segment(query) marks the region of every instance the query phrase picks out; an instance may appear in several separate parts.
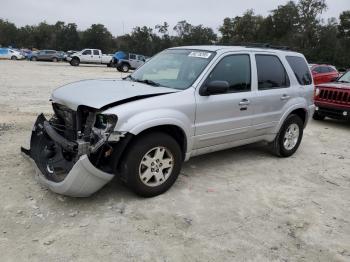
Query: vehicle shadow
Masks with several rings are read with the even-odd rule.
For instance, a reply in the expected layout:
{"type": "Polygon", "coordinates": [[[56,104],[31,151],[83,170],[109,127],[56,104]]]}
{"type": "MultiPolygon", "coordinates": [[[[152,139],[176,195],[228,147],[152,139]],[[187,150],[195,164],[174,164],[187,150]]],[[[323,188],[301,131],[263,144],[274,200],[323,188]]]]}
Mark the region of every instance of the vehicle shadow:
{"type": "Polygon", "coordinates": [[[312,120],[315,121],[313,122],[326,127],[331,127],[343,129],[350,129],[350,120],[340,120],[328,118],[325,118],[325,119],[321,121],[318,121],[312,120]]]}
{"type": "MultiPolygon", "coordinates": [[[[229,149],[211,153],[195,157],[184,163],[179,179],[183,176],[190,177],[193,175],[203,175],[207,176],[210,174],[203,174],[207,169],[219,170],[224,166],[229,165],[233,162],[238,162],[243,163],[251,160],[253,155],[255,159],[269,157],[274,158],[265,143],[260,143],[253,144],[229,149]],[[192,169],[195,165],[196,169],[192,169]]],[[[78,205],[85,205],[90,206],[95,203],[97,205],[104,205],[109,201],[113,200],[113,203],[118,203],[121,201],[124,203],[131,203],[137,201],[147,201],[149,198],[140,197],[127,188],[127,187],[120,179],[116,178],[99,191],[93,195],[87,198],[80,198],[66,197],[69,203],[68,205],[72,208],[78,205]]],[[[180,189],[173,186],[169,191],[180,189]]],[[[155,201],[163,196],[160,196],[152,198],[155,201]]],[[[172,194],[175,192],[169,192],[172,194]]]]}

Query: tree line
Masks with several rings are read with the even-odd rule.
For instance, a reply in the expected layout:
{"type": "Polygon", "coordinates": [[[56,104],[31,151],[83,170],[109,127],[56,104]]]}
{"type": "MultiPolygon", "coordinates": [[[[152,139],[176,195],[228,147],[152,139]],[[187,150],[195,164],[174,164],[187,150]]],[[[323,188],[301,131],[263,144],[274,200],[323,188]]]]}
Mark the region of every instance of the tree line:
{"type": "Polygon", "coordinates": [[[78,29],[76,24],[59,21],[54,24],[43,22],[37,25],[28,25],[20,27],[6,20],[0,19],[0,45],[21,48],[30,48],[64,50],[79,50],[87,47],[100,49],[106,53],[112,53],[118,50],[138,53],[150,56],[166,48],[185,45],[210,45],[214,44],[231,45],[257,43],[268,43],[272,45],[285,46],[305,54],[309,61],[316,63],[328,63],[343,67],[350,67],[350,10],[342,12],[338,18],[329,18],[326,22],[319,17],[327,8],[325,0],[299,0],[298,2],[290,1],[273,10],[265,17],[257,14],[252,10],[248,10],[241,16],[224,18],[217,34],[212,28],[201,25],[193,25],[184,20],[177,23],[171,30],[170,25],[166,22],[157,25],[153,28],[142,26],[135,27],[131,33],[119,36],[113,36],[109,30],[102,24],[94,24],[89,28],[83,31],[78,29]]]}

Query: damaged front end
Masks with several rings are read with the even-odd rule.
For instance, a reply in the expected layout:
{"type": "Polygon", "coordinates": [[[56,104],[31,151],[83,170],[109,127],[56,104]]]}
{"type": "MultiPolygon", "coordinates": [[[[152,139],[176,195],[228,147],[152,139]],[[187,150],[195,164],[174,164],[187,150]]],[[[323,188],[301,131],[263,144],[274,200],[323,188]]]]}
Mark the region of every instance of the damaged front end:
{"type": "Polygon", "coordinates": [[[79,106],[76,112],[60,104],[53,103],[54,115],[51,119],[47,120],[43,114],[39,115],[33,127],[29,150],[22,148],[22,151],[33,159],[38,169],[40,181],[47,186],[53,191],[60,194],[77,197],[86,197],[96,192],[106,184],[113,179],[121,153],[129,139],[128,134],[114,131],[118,118],[114,115],[103,115],[98,110],[84,106],[79,106]]]}

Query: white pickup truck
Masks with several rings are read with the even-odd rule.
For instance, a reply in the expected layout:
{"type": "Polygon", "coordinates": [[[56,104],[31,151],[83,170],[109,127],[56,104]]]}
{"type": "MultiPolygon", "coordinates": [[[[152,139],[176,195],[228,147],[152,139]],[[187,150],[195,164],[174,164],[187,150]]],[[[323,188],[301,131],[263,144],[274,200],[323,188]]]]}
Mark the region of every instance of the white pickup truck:
{"type": "Polygon", "coordinates": [[[109,55],[102,54],[101,50],[97,49],[83,49],[85,50],[71,54],[68,58],[67,56],[67,61],[73,66],[79,66],[79,64],[106,64],[104,65],[110,66],[112,61],[113,56],[109,55]]]}

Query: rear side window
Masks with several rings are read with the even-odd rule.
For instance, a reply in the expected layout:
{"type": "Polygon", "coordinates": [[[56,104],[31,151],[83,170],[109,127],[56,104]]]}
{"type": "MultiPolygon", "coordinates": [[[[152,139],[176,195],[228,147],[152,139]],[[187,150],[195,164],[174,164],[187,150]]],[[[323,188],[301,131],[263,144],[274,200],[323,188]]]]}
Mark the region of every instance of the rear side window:
{"type": "Polygon", "coordinates": [[[312,84],[312,78],[305,60],[301,57],[293,56],[287,56],[286,58],[294,73],[300,85],[308,85],[312,84]]]}
{"type": "Polygon", "coordinates": [[[256,59],[258,76],[258,90],[265,90],[282,88],[286,88],[290,86],[289,78],[283,65],[278,57],[273,55],[256,55],[256,59]]]}
{"type": "Polygon", "coordinates": [[[229,93],[242,92],[246,92],[251,90],[251,68],[250,59],[249,55],[230,55],[223,58],[216,66],[209,76],[207,82],[216,80],[221,81],[227,81],[229,84],[229,93]]]}
{"type": "Polygon", "coordinates": [[[100,55],[99,50],[93,50],[93,54],[95,55],[99,55],[99,53],[100,55]]]}
{"type": "Polygon", "coordinates": [[[136,55],[134,54],[130,54],[130,59],[135,59],[136,61],[136,55]]]}

